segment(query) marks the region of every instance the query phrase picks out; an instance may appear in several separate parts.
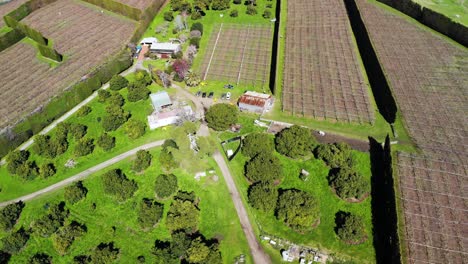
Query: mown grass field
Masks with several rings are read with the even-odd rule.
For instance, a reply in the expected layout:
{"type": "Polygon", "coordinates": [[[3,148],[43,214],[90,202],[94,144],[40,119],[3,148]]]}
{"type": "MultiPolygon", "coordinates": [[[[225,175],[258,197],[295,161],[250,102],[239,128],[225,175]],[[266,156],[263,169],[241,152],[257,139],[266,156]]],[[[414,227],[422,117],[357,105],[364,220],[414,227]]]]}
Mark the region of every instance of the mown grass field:
{"type": "MultiPolygon", "coordinates": [[[[170,133],[169,129],[159,129],[151,131],[147,128],[145,135],[135,140],[129,140],[122,127],[108,134],[116,137],[116,146],[111,151],[107,152],[96,146],[92,154],[82,157],[74,157],[74,149],[76,142],[70,134],[69,137],[69,148],[63,155],[57,156],[54,160],[49,160],[39,156],[30,148],[31,155],[30,159],[35,161],[39,166],[44,163],[49,162],[53,162],[57,168],[57,172],[54,176],[44,179],[38,178],[29,181],[23,180],[17,176],[9,174],[5,166],[0,166],[0,201],[8,200],[36,191],[80,172],[124,152],[146,143],[169,137],[170,133]],[[73,168],[67,168],[63,165],[70,159],[74,159],[78,164],[73,168]]],[[[72,123],[79,123],[87,126],[88,128],[85,138],[92,138],[96,140],[104,131],[99,120],[106,115],[105,108],[107,103],[101,103],[95,98],[89,105],[93,109],[87,116],[81,117],[74,115],[65,122],[72,123]]],[[[153,109],[149,99],[144,101],[130,102],[127,99],[127,88],[119,91],[125,99],[124,110],[130,112],[131,118],[147,123],[146,116],[151,113],[153,109]]],[[[152,91],[156,91],[162,88],[153,83],[149,88],[152,91]]],[[[55,131],[51,130],[50,135],[54,135],[55,131]]],[[[133,79],[132,75],[127,79],[133,79]]]]}
{"type": "MultiPolygon", "coordinates": [[[[86,224],[88,231],[83,237],[77,239],[65,256],[59,256],[54,249],[50,238],[41,238],[33,235],[22,252],[12,258],[10,263],[26,263],[29,258],[37,252],[43,252],[53,256],[53,263],[71,263],[75,255],[89,254],[93,248],[101,242],[109,242],[114,241],[116,247],[120,248],[120,256],[119,263],[137,263],[137,257],[141,255],[145,256],[147,263],[152,263],[155,259],[150,253],[156,239],[165,240],[171,237],[165,226],[165,217],[172,199],[161,201],[165,206],[163,218],[156,228],[148,232],[143,231],[139,226],[136,220],[137,216],[136,209],[142,198],[154,198],[154,182],[157,175],[163,173],[157,158],[161,149],[150,150],[153,157],[152,165],[143,173],[135,173],[131,171],[132,157],[98,173],[94,174],[84,181],[84,185],[88,190],[87,198],[74,205],[66,204],[71,211],[69,219],[86,224]],[[134,196],[125,202],[119,203],[114,197],[104,194],[100,175],[113,168],[120,168],[126,174],[129,179],[134,179],[139,187],[134,196]],[[92,208],[92,203],[96,203],[96,210],[92,208]],[[111,227],[116,226],[115,233],[111,227]]],[[[219,238],[224,263],[232,263],[234,258],[242,254],[246,254],[248,263],[252,263],[249,253],[249,249],[227,189],[221,174],[216,170],[219,180],[215,181],[208,176],[197,181],[190,175],[177,168],[173,173],[177,176],[180,189],[187,191],[194,191],[200,199],[199,207],[201,211],[199,228],[201,233],[208,238],[219,238]]],[[[27,202],[16,228],[21,226],[28,227],[32,221],[47,213],[44,204],[49,204],[63,200],[63,189],[34,200],[27,202]]],[[[213,167],[217,166],[211,158],[207,163],[213,167]]],[[[0,233],[0,238],[5,236],[5,233],[0,233]]]]}
{"type": "Polygon", "coordinates": [[[423,6],[445,15],[453,20],[458,22],[468,27],[468,2],[464,0],[413,0],[413,1],[422,5],[423,6]]]}

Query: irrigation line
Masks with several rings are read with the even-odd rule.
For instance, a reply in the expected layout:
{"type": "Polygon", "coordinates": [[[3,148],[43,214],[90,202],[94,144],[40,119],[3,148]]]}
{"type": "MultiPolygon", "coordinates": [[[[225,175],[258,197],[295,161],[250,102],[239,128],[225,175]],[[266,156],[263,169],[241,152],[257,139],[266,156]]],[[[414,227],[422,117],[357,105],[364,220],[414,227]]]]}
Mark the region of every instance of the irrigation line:
{"type": "Polygon", "coordinates": [[[468,176],[466,176],[460,173],[452,172],[446,170],[432,169],[431,169],[427,167],[423,167],[411,165],[404,164],[400,164],[397,166],[407,168],[418,169],[431,172],[435,172],[447,174],[450,176],[468,178],[468,176]]]}
{"type": "Polygon", "coordinates": [[[420,230],[425,232],[426,233],[432,233],[444,235],[449,237],[456,238],[464,240],[468,240],[468,238],[464,237],[457,236],[446,234],[448,233],[445,233],[433,231],[428,230],[420,228],[417,228],[413,226],[411,226],[411,230],[420,230]]]}
{"type": "Polygon", "coordinates": [[[247,31],[247,35],[245,39],[244,45],[242,53],[242,57],[240,66],[238,74],[237,81],[236,85],[239,85],[240,78],[243,65],[245,54],[245,52],[249,35],[250,29],[250,24],[248,24],[247,31]]]}
{"type": "Polygon", "coordinates": [[[463,200],[468,199],[468,197],[464,197],[457,195],[456,195],[445,193],[436,192],[423,190],[422,189],[418,189],[403,185],[399,185],[403,188],[412,190],[417,191],[425,192],[429,193],[442,195],[446,195],[450,197],[454,197],[463,199],[465,199],[463,200]]]}
{"type": "Polygon", "coordinates": [[[426,218],[433,219],[442,224],[443,225],[449,223],[449,224],[462,225],[468,225],[468,223],[466,222],[455,221],[451,220],[441,219],[438,217],[433,217],[421,214],[413,213],[409,212],[406,210],[405,209],[405,214],[408,214],[421,217],[422,218],[426,218]]]}
{"type": "Polygon", "coordinates": [[[468,252],[458,251],[460,250],[455,250],[444,248],[434,246],[423,244],[417,242],[409,241],[409,243],[421,246],[430,248],[439,249],[445,251],[456,253],[459,253],[464,255],[468,255],[468,252]]]}
{"type": "Polygon", "coordinates": [[[406,201],[413,202],[419,204],[421,204],[433,206],[437,208],[439,208],[439,207],[451,209],[457,211],[468,211],[467,209],[457,208],[437,204],[424,202],[412,199],[402,197],[401,199],[406,201]]]}
{"type": "Polygon", "coordinates": [[[206,77],[209,71],[212,61],[214,55],[219,39],[222,30],[223,24],[222,22],[218,33],[217,36],[210,58],[207,68],[204,75],[203,80],[206,80],[206,77]]]}

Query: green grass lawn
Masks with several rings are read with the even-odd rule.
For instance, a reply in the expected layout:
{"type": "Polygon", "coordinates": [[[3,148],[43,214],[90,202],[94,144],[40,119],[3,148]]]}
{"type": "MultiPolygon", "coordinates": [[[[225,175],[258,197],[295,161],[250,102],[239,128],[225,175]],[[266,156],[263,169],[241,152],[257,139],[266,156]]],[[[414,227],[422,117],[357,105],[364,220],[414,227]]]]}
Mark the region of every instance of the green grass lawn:
{"type": "Polygon", "coordinates": [[[413,1],[422,5],[423,6],[445,15],[451,19],[468,27],[468,2],[464,0],[413,0],[413,1]]]}
{"type": "MultiPolygon", "coordinates": [[[[12,199],[38,190],[71,176],[100,163],[119,154],[144,144],[161,139],[168,138],[170,134],[170,128],[162,128],[151,131],[147,130],[143,137],[133,140],[129,140],[128,136],[124,133],[123,126],[115,131],[108,133],[116,138],[116,146],[109,153],[96,146],[93,153],[87,156],[75,158],[73,153],[76,142],[69,134],[69,147],[66,153],[56,157],[53,161],[57,168],[57,173],[53,176],[46,179],[37,178],[29,181],[23,180],[19,177],[8,173],[5,166],[0,166],[0,201],[12,199]],[[64,167],[65,163],[72,158],[78,163],[76,167],[70,169],[64,167]]],[[[100,102],[96,99],[88,104],[93,111],[84,117],[72,116],[65,122],[85,124],[88,128],[86,138],[92,138],[96,140],[104,131],[98,120],[104,116],[106,104],[100,102]]],[[[120,91],[126,101],[124,109],[130,113],[132,118],[143,121],[146,125],[147,121],[147,115],[151,113],[153,109],[149,99],[144,101],[132,102],[127,101],[127,88],[120,91]]],[[[39,166],[44,163],[52,161],[36,155],[30,148],[31,159],[35,161],[39,166]]],[[[156,91],[162,89],[155,84],[148,87],[152,91],[156,91]]],[[[52,135],[55,133],[53,129],[50,133],[52,135]]],[[[129,76],[130,80],[134,76],[129,76]]]]}
{"type": "MultiPolygon", "coordinates": [[[[327,177],[329,169],[322,161],[312,158],[306,161],[302,161],[292,160],[286,157],[278,155],[283,165],[283,170],[284,179],[278,187],[282,189],[294,188],[306,191],[312,194],[319,199],[321,213],[319,226],[311,231],[303,234],[294,231],[275,218],[272,214],[268,214],[249,208],[251,216],[264,232],[278,236],[299,244],[311,246],[322,250],[331,254],[352,258],[360,263],[371,263],[375,262],[375,255],[372,243],[371,202],[371,198],[369,197],[361,203],[348,203],[338,198],[332,191],[328,185],[327,177]],[[360,245],[348,245],[340,241],[334,232],[335,223],[334,221],[335,213],[341,210],[351,212],[363,217],[366,227],[368,238],[366,242],[360,245]],[[299,173],[301,169],[305,169],[311,173],[307,181],[302,181],[299,177],[299,173]]],[[[234,172],[236,182],[245,201],[249,184],[243,175],[244,165],[247,160],[240,152],[230,163],[230,169],[234,172]]],[[[358,165],[357,170],[370,180],[370,161],[369,154],[355,151],[354,154],[358,165]]]]}
{"type": "MultiPolygon", "coordinates": [[[[32,236],[24,250],[11,259],[11,263],[26,263],[27,259],[37,252],[44,252],[52,256],[54,263],[71,263],[73,256],[89,253],[100,242],[115,242],[115,246],[121,249],[119,263],[136,263],[136,258],[140,255],[144,255],[148,263],[153,263],[154,257],[149,253],[156,239],[165,240],[171,237],[165,226],[165,216],[156,228],[148,232],[144,232],[139,226],[136,220],[136,209],[142,198],[154,198],[154,180],[162,171],[157,159],[160,149],[151,150],[153,157],[153,164],[143,173],[137,174],[131,171],[131,158],[93,175],[83,182],[88,191],[87,198],[74,205],[67,205],[71,212],[70,220],[74,220],[86,224],[88,231],[84,237],[77,239],[66,256],[59,256],[53,247],[51,239],[32,236]],[[139,188],[133,197],[120,204],[114,197],[104,194],[100,175],[112,168],[121,168],[129,179],[134,179],[138,184],[139,188]],[[96,210],[92,209],[92,203],[96,203],[96,210]],[[116,232],[112,231],[112,226],[116,226],[116,232]]],[[[242,230],[227,188],[219,171],[215,171],[219,178],[217,182],[208,176],[198,181],[184,171],[178,169],[173,172],[178,178],[180,190],[194,191],[200,199],[199,205],[201,212],[199,228],[202,234],[208,238],[221,238],[220,248],[223,256],[224,263],[232,263],[236,256],[244,253],[247,257],[248,263],[252,263],[246,239],[242,230]]],[[[33,220],[45,214],[44,204],[58,202],[63,200],[63,189],[27,203],[16,227],[24,226],[28,227],[33,220]]],[[[167,213],[171,200],[159,201],[165,204],[164,216],[167,213]]],[[[213,167],[217,165],[210,159],[208,163],[213,167]]],[[[0,237],[4,237],[5,233],[0,233],[0,237]]]]}

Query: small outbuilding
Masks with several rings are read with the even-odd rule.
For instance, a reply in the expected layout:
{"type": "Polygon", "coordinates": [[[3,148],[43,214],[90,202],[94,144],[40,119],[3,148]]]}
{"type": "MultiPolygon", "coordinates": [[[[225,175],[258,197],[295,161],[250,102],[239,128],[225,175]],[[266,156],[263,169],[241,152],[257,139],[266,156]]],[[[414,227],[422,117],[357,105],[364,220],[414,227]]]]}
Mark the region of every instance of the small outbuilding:
{"type": "Polygon", "coordinates": [[[158,43],[158,40],[154,37],[148,37],[143,39],[142,39],[140,43],[140,45],[147,45],[152,46],[158,43]]]}
{"type": "Polygon", "coordinates": [[[238,102],[238,106],[240,111],[245,111],[259,113],[263,113],[271,108],[273,104],[273,100],[271,95],[252,91],[247,91],[247,92],[243,94],[240,98],[238,102]]]}
{"type": "Polygon", "coordinates": [[[172,102],[167,92],[165,91],[158,91],[160,92],[150,94],[150,98],[152,102],[153,108],[157,111],[159,111],[164,108],[168,107],[172,105],[172,102]]]}

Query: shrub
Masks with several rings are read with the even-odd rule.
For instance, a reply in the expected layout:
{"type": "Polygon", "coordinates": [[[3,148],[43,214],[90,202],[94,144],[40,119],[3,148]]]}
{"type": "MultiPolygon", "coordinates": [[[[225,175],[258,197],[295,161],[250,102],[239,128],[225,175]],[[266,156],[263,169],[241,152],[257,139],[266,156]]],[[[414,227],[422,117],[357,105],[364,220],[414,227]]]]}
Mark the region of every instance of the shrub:
{"type": "Polygon", "coordinates": [[[136,102],[141,100],[145,100],[148,99],[150,92],[146,87],[139,87],[141,88],[137,88],[129,89],[127,97],[128,101],[132,102],[136,102]]]}
{"type": "Polygon", "coordinates": [[[102,175],[102,181],[105,193],[115,196],[119,201],[124,201],[132,197],[138,188],[137,183],[133,180],[129,180],[126,176],[122,171],[118,169],[114,169],[109,171],[102,175]]]}
{"type": "Polygon", "coordinates": [[[318,146],[314,151],[316,158],[323,160],[326,164],[332,168],[347,167],[353,167],[353,163],[352,149],[348,144],[344,143],[335,143],[331,144],[323,144],[318,146]]]}
{"type": "Polygon", "coordinates": [[[197,20],[202,18],[202,14],[199,12],[193,12],[191,15],[191,19],[193,20],[197,20]]]}
{"type": "Polygon", "coordinates": [[[256,15],[257,13],[257,9],[253,6],[248,6],[246,12],[246,14],[251,15],[256,15]]]}
{"type": "Polygon", "coordinates": [[[53,163],[45,163],[41,165],[39,170],[39,174],[41,178],[45,178],[44,179],[52,176],[55,175],[56,171],[56,169],[53,163]]]}
{"type": "Polygon", "coordinates": [[[237,5],[241,4],[242,2],[242,0],[233,0],[233,3],[237,5]]]}
{"type": "Polygon", "coordinates": [[[78,157],[85,156],[91,154],[93,151],[95,146],[94,145],[94,140],[92,139],[82,139],[76,144],[74,154],[78,157]]]}
{"type": "Polygon", "coordinates": [[[279,195],[277,209],[276,207],[277,216],[278,220],[283,221],[285,224],[298,231],[303,231],[309,229],[318,222],[320,217],[319,204],[318,200],[313,196],[306,192],[294,189],[288,189],[290,190],[285,190],[279,195]]]}
{"type": "Polygon", "coordinates": [[[114,106],[121,107],[123,106],[125,102],[123,97],[120,93],[116,92],[114,92],[108,97],[107,101],[108,105],[114,106]]]}
{"type": "Polygon", "coordinates": [[[73,123],[70,127],[70,131],[75,140],[78,140],[82,138],[86,135],[87,131],[87,126],[81,124],[73,123]]]}
{"type": "Polygon", "coordinates": [[[111,96],[110,92],[106,90],[101,89],[99,90],[98,91],[98,101],[102,103],[104,102],[111,96]]]}
{"type": "Polygon", "coordinates": [[[332,188],[336,191],[336,193],[340,198],[345,199],[353,198],[360,199],[364,195],[370,192],[370,181],[366,179],[360,174],[353,170],[349,168],[340,168],[338,169],[334,169],[330,171],[329,179],[329,183],[332,188]]]}
{"type": "Polygon", "coordinates": [[[367,236],[364,223],[361,217],[353,214],[339,211],[336,215],[335,220],[336,226],[335,231],[339,238],[346,243],[351,244],[360,244],[364,242],[367,238],[367,236]]]}
{"type": "Polygon", "coordinates": [[[127,135],[130,139],[136,139],[144,135],[145,134],[146,124],[139,120],[134,119],[130,119],[125,125],[124,130],[127,135]]]}
{"type": "Polygon", "coordinates": [[[3,250],[11,254],[15,254],[19,252],[23,249],[30,237],[30,236],[22,227],[18,230],[8,235],[1,239],[3,246],[3,250]]]}
{"type": "Polygon", "coordinates": [[[82,106],[76,113],[77,116],[79,117],[83,117],[88,115],[92,110],[92,108],[86,105],[82,106]]]}
{"type": "Polygon", "coordinates": [[[137,220],[140,225],[144,228],[149,228],[153,227],[159,222],[162,217],[164,206],[164,205],[157,202],[151,199],[144,198],[140,203],[137,220]]]}
{"type": "Polygon", "coordinates": [[[178,199],[174,199],[167,214],[166,223],[167,228],[172,232],[180,230],[187,232],[192,232],[198,229],[199,216],[200,212],[199,210],[192,201],[182,200],[178,199]]]}
{"type": "Polygon", "coordinates": [[[115,147],[115,137],[111,136],[106,133],[103,133],[97,140],[96,144],[104,150],[104,151],[108,151],[115,147]]]}
{"type": "Polygon", "coordinates": [[[282,154],[292,158],[297,158],[306,155],[311,152],[313,148],[316,143],[316,141],[311,132],[308,128],[301,127],[296,125],[285,129],[278,133],[275,139],[277,151],[282,154]]]}
{"type": "Polygon", "coordinates": [[[208,126],[213,129],[218,131],[222,131],[228,129],[231,125],[236,123],[238,120],[238,110],[236,106],[228,104],[224,104],[216,104],[210,107],[207,112],[205,116],[206,121],[208,122],[208,126]]]}
{"type": "Polygon", "coordinates": [[[233,17],[238,17],[238,10],[234,9],[232,11],[231,9],[230,16],[233,17]]]}
{"type": "Polygon", "coordinates": [[[250,205],[254,208],[264,212],[270,212],[274,209],[277,202],[278,196],[278,191],[276,187],[269,183],[260,182],[250,186],[248,193],[248,200],[250,205]]]}
{"type": "Polygon", "coordinates": [[[139,150],[136,154],[136,158],[133,164],[132,169],[135,171],[139,172],[147,168],[151,165],[152,155],[148,152],[150,151],[143,150],[139,150]]]}
{"type": "Polygon", "coordinates": [[[8,231],[12,229],[17,222],[25,205],[22,201],[18,201],[20,202],[13,203],[6,206],[0,210],[0,226],[1,230],[6,231],[8,231]]]}
{"type": "Polygon", "coordinates": [[[189,42],[189,44],[194,46],[198,49],[200,46],[200,38],[191,38],[189,42]]]}
{"type": "Polygon", "coordinates": [[[105,131],[109,132],[110,131],[114,131],[116,130],[127,121],[128,117],[128,113],[121,113],[119,114],[110,114],[106,116],[102,119],[102,125],[105,131]]]}
{"type": "Polygon", "coordinates": [[[216,10],[224,10],[229,9],[230,5],[230,0],[212,0],[211,5],[211,9],[216,10]]]}
{"type": "Polygon", "coordinates": [[[177,191],[178,187],[178,183],[177,178],[175,175],[171,174],[165,175],[167,174],[161,174],[156,177],[155,188],[156,196],[162,199],[166,198],[170,196],[177,191]]]}
{"type": "Polygon", "coordinates": [[[82,181],[78,181],[69,186],[66,187],[64,192],[64,196],[65,200],[73,204],[78,202],[86,197],[88,191],[86,187],[84,186],[83,185],[82,181]]]}
{"type": "Polygon", "coordinates": [[[119,256],[120,250],[119,248],[115,248],[113,243],[112,242],[110,243],[100,243],[93,251],[90,258],[91,258],[91,263],[113,263],[117,260],[119,256]]]}
{"type": "Polygon", "coordinates": [[[270,10],[265,10],[262,16],[267,19],[271,18],[272,14],[270,10]]]}
{"type": "Polygon", "coordinates": [[[114,75],[111,79],[109,85],[109,89],[114,90],[112,91],[117,91],[127,87],[128,83],[129,83],[127,79],[125,77],[118,75],[114,75]]]}
{"type": "Polygon", "coordinates": [[[265,182],[271,182],[280,179],[282,175],[282,166],[280,160],[275,156],[271,153],[261,153],[256,156],[250,161],[249,161],[245,167],[245,174],[246,178],[252,182],[256,182],[260,181],[265,182]]]}
{"type": "Polygon", "coordinates": [[[31,264],[52,264],[52,257],[44,253],[36,253],[30,258],[28,263],[31,264]]]}
{"type": "Polygon", "coordinates": [[[165,12],[164,15],[164,20],[168,21],[170,22],[174,20],[173,12],[169,11],[167,12],[165,12]]]}
{"type": "Polygon", "coordinates": [[[196,30],[200,31],[201,35],[203,35],[203,24],[199,22],[195,22],[197,23],[193,23],[190,29],[190,31],[192,31],[196,30]]]}

